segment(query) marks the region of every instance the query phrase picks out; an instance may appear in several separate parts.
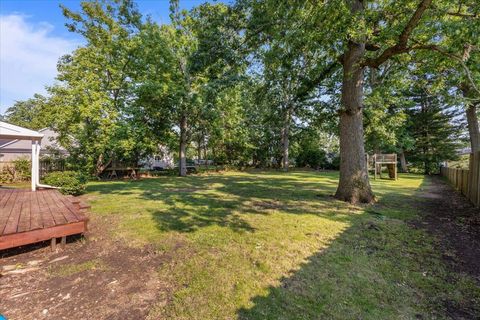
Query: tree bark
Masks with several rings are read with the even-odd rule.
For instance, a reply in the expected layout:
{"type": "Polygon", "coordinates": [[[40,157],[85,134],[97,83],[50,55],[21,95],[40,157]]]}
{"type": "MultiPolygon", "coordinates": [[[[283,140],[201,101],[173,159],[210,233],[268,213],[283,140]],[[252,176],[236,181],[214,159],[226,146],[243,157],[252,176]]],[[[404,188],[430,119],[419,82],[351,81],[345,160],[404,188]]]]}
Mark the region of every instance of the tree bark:
{"type": "MultiPolygon", "coordinates": [[[[341,99],[340,122],[340,178],[335,197],[341,200],[353,203],[369,203],[375,200],[369,181],[366,163],[364,144],[363,117],[363,81],[364,67],[360,64],[365,52],[365,44],[350,41],[347,49],[343,57],[343,73],[341,99]]],[[[361,10],[357,6],[363,9],[363,5],[359,0],[355,1],[353,10],[361,10]]]]}
{"type": "Polygon", "coordinates": [[[283,171],[287,172],[289,168],[289,143],[290,125],[291,121],[292,107],[288,107],[285,114],[284,122],[282,130],[282,165],[283,171]]]}
{"type": "Polygon", "coordinates": [[[466,110],[466,115],[468,128],[472,153],[476,153],[476,152],[480,151],[480,132],[478,119],[477,114],[477,106],[475,103],[471,103],[466,110]]]}
{"type": "Polygon", "coordinates": [[[197,157],[198,159],[197,164],[199,168],[200,166],[200,161],[202,157],[202,151],[201,140],[201,136],[199,136],[197,142],[197,157]]]}
{"type": "Polygon", "coordinates": [[[97,179],[100,179],[100,176],[111,163],[112,161],[112,157],[110,157],[108,161],[105,164],[104,161],[104,155],[102,152],[97,159],[95,171],[95,177],[96,175],[97,179]]]}
{"type": "MultiPolygon", "coordinates": [[[[480,151],[480,132],[478,119],[477,114],[477,108],[480,104],[477,100],[467,105],[466,110],[467,125],[469,133],[469,137],[472,153],[480,151]]],[[[468,99],[476,98],[476,93],[469,83],[463,82],[458,86],[462,92],[463,96],[468,99]]]]}
{"type": "Polygon", "coordinates": [[[207,146],[207,142],[205,138],[205,134],[204,133],[202,137],[203,141],[203,147],[205,163],[204,164],[204,165],[207,170],[209,166],[208,163],[208,157],[207,146]]]}
{"type": "Polygon", "coordinates": [[[400,160],[401,172],[406,173],[408,172],[408,169],[405,154],[403,150],[401,150],[399,154],[400,160]]]}
{"type": "Polygon", "coordinates": [[[180,136],[179,157],[179,175],[182,176],[186,176],[187,174],[186,161],[186,156],[187,134],[187,117],[184,115],[182,115],[180,121],[180,136]]]}

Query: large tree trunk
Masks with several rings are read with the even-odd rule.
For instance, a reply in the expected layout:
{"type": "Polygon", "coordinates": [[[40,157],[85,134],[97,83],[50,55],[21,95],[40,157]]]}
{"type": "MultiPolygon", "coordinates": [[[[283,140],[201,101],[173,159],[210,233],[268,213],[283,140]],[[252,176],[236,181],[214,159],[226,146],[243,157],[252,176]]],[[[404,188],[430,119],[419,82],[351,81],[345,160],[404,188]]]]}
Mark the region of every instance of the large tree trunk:
{"type": "MultiPolygon", "coordinates": [[[[364,68],[359,64],[365,53],[365,44],[350,42],[343,58],[343,69],[342,92],[341,100],[342,106],[340,113],[340,178],[338,187],[335,196],[336,198],[353,203],[369,203],[375,200],[369,181],[366,163],[364,144],[363,119],[363,78],[364,68]]],[[[362,4],[355,1],[358,5],[362,6],[362,4]]]]}
{"type": "MultiPolygon", "coordinates": [[[[480,151],[480,135],[479,124],[477,114],[477,108],[480,104],[476,101],[467,105],[466,112],[467,123],[469,134],[471,149],[473,153],[480,151]]],[[[464,97],[468,99],[478,98],[477,94],[472,88],[470,83],[464,82],[459,85],[459,87],[462,92],[464,97]]]]}
{"type": "Polygon", "coordinates": [[[401,152],[399,154],[400,160],[401,172],[406,173],[408,172],[408,169],[405,154],[403,150],[401,150],[401,152]]]}
{"type": "Polygon", "coordinates": [[[186,176],[187,174],[186,161],[186,157],[187,135],[187,119],[185,115],[182,115],[180,121],[180,136],[179,157],[179,175],[182,176],[186,176]]]}
{"type": "Polygon", "coordinates": [[[477,105],[473,103],[469,105],[466,111],[466,116],[470,139],[471,149],[473,153],[480,151],[480,135],[479,124],[477,114],[477,105]]]}
{"type": "Polygon", "coordinates": [[[288,107],[286,111],[282,130],[281,134],[282,136],[282,165],[283,171],[287,172],[289,168],[289,142],[290,128],[292,109],[291,107],[288,107]]]}

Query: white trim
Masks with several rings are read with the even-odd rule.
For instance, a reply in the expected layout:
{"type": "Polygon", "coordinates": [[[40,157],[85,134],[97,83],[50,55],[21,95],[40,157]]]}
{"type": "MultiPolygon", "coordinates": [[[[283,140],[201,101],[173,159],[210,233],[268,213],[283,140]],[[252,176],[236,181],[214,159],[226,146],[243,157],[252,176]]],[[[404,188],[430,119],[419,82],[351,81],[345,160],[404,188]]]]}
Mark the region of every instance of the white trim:
{"type": "Polygon", "coordinates": [[[36,191],[36,177],[37,173],[36,166],[37,161],[36,160],[36,148],[37,144],[36,143],[37,141],[32,140],[32,144],[31,163],[31,187],[32,191],[36,191]]]}
{"type": "Polygon", "coordinates": [[[0,145],[0,149],[4,148],[10,145],[11,144],[16,143],[14,142],[22,141],[19,139],[14,139],[16,140],[12,140],[2,145],[0,145]]]}
{"type": "Polygon", "coordinates": [[[25,128],[7,123],[2,121],[0,121],[0,139],[34,139],[38,140],[41,139],[44,135],[36,131],[25,128]]]}

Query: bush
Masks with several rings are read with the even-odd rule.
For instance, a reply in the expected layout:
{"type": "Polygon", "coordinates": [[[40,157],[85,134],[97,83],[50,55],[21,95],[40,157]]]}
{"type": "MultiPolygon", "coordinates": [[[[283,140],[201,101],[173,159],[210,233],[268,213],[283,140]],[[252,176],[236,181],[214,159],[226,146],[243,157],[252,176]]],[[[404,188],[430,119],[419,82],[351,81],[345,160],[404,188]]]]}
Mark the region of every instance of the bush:
{"type": "Polygon", "coordinates": [[[13,173],[14,177],[13,181],[24,181],[29,179],[31,175],[31,163],[30,159],[26,158],[20,158],[13,161],[14,170],[13,173]]]}
{"type": "Polygon", "coordinates": [[[31,168],[30,160],[27,158],[18,158],[10,163],[5,164],[1,167],[0,174],[0,183],[14,183],[28,180],[31,175],[30,167],[31,168]]]}
{"type": "Polygon", "coordinates": [[[86,179],[83,175],[78,172],[74,171],[64,171],[62,172],[58,171],[56,172],[52,172],[46,175],[43,180],[46,184],[60,188],[60,191],[64,194],[74,195],[78,195],[82,194],[85,190],[86,179]]]}
{"type": "Polygon", "coordinates": [[[319,149],[315,149],[302,149],[299,153],[296,159],[296,165],[300,167],[304,167],[308,166],[312,168],[317,169],[325,167],[327,162],[326,155],[325,151],[319,149]]]}

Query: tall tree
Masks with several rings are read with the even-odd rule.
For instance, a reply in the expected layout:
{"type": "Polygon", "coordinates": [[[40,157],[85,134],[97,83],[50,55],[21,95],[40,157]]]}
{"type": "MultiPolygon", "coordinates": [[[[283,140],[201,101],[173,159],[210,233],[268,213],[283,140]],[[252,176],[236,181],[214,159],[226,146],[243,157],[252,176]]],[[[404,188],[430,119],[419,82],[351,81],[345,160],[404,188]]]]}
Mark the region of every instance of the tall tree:
{"type": "Polygon", "coordinates": [[[39,94],[34,94],[33,98],[23,101],[17,101],[10,107],[5,111],[4,117],[4,121],[20,126],[36,130],[44,128],[50,126],[50,118],[47,111],[45,107],[47,103],[47,97],[43,96],[39,94]]]}
{"type": "Polygon", "coordinates": [[[99,176],[114,159],[125,160],[133,160],[140,155],[145,144],[142,144],[143,131],[135,129],[131,122],[131,118],[126,107],[130,102],[134,80],[131,65],[139,51],[138,35],[142,27],[141,16],[132,1],[103,1],[81,2],[81,12],[75,12],[63,6],[63,13],[70,21],[67,25],[70,31],[80,34],[86,41],[85,45],[77,49],[71,54],[62,57],[58,65],[58,84],[50,89],[51,97],[49,107],[55,127],[61,134],[60,138],[69,146],[72,154],[77,157],[77,163],[90,172],[99,176]]]}
{"type": "Polygon", "coordinates": [[[429,174],[438,173],[440,164],[445,160],[456,160],[456,150],[459,146],[459,130],[451,120],[458,117],[459,112],[445,103],[445,99],[442,94],[437,93],[430,80],[420,77],[404,97],[411,99],[413,103],[412,107],[407,111],[408,115],[408,120],[406,129],[414,140],[414,144],[409,157],[410,161],[422,168],[424,174],[429,174]]]}

